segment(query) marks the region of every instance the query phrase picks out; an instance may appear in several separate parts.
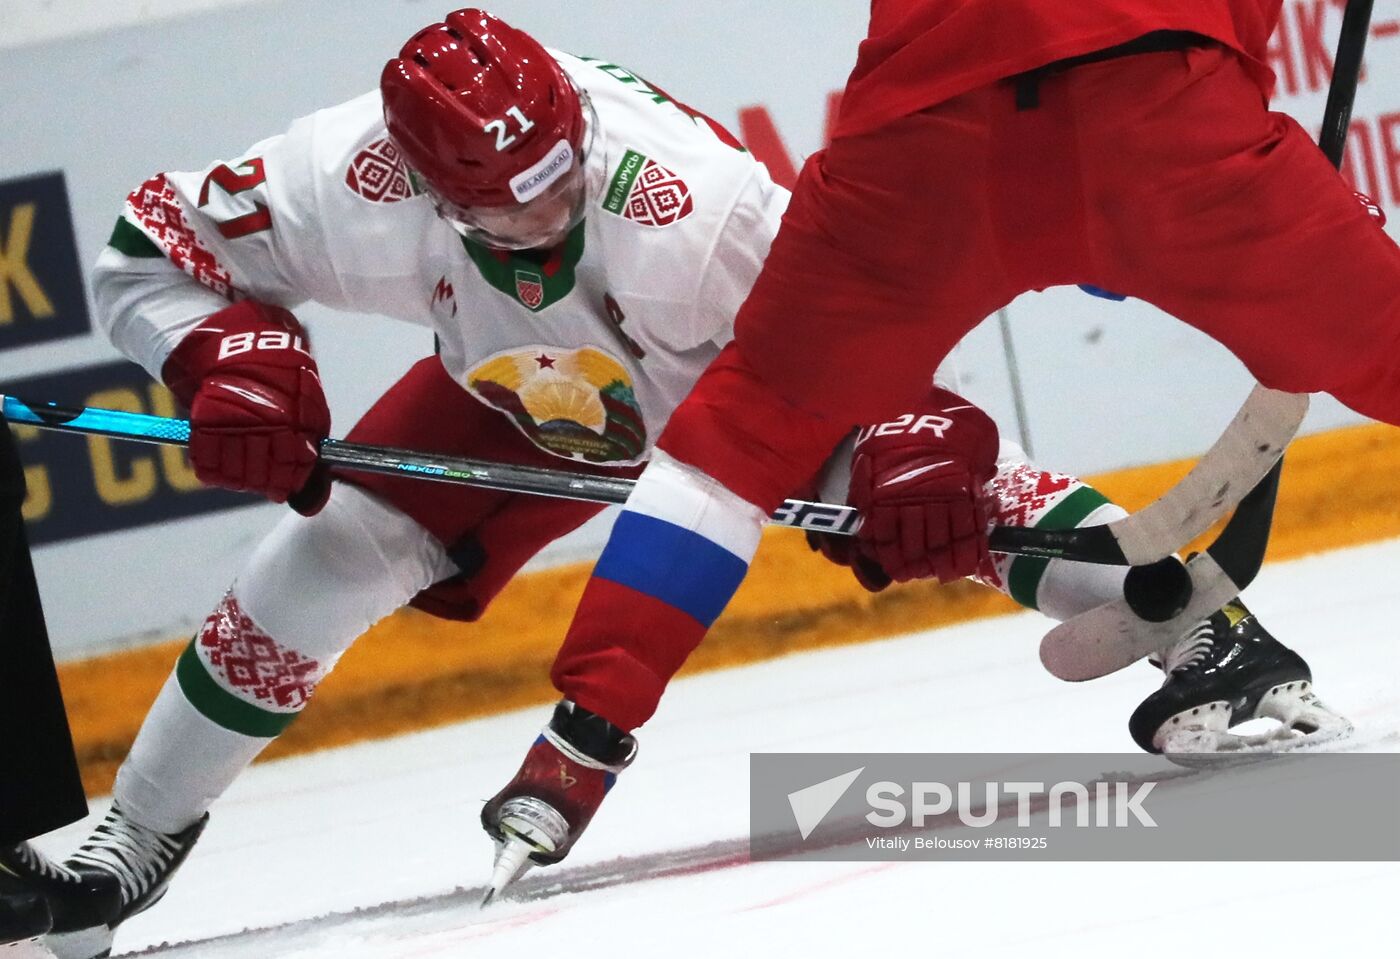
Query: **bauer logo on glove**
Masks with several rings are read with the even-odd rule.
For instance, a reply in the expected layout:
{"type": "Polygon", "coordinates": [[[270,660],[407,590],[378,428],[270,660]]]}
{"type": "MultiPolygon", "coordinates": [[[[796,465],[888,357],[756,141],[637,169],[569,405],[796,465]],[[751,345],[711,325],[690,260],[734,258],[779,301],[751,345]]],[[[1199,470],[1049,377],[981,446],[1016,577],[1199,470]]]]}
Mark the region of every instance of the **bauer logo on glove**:
{"type": "Polygon", "coordinates": [[[292,350],[311,357],[302,335],[286,331],[278,330],[260,332],[248,331],[230,334],[221,339],[216,360],[220,361],[248,352],[258,350],[273,351],[292,350]]]}
{"type": "Polygon", "coordinates": [[[299,512],[309,516],[319,511],[329,495],[329,473],[317,463],[320,442],[330,434],[330,417],[316,365],[307,348],[305,331],[293,315],[284,308],[249,300],[230,306],[208,317],[180,341],[163,365],[163,380],[191,412],[190,459],[197,476],[205,484],[258,493],[277,503],[288,502],[299,512]]]}
{"type": "Polygon", "coordinates": [[[942,440],[949,429],[954,425],[954,421],[945,416],[925,413],[921,414],[907,413],[887,422],[863,428],[857,436],[855,443],[857,449],[873,436],[891,436],[905,434],[912,435],[927,431],[932,432],[935,438],[942,440]]]}

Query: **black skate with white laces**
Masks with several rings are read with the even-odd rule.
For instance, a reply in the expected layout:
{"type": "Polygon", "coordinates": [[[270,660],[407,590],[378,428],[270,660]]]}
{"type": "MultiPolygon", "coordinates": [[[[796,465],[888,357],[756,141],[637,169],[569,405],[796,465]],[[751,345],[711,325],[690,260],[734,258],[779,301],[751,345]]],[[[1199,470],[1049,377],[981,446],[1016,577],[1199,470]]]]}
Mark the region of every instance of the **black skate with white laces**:
{"type": "Polygon", "coordinates": [[[1197,625],[1162,655],[1159,665],[1166,674],[1165,683],[1134,711],[1128,725],[1133,738],[1145,750],[1190,763],[1220,754],[1271,753],[1337,739],[1351,732],[1352,725],[1321,702],[1313,691],[1311,671],[1300,655],[1277,641],[1237,599],[1197,625]],[[1248,735],[1231,732],[1231,728],[1253,719],[1269,719],[1279,724],[1274,730],[1248,735]]]}
{"type": "Polygon", "coordinates": [[[34,941],[48,932],[52,924],[52,917],[46,901],[42,895],[24,890],[7,888],[4,882],[0,880],[0,948],[14,944],[34,941]]]}
{"type": "Polygon", "coordinates": [[[64,881],[53,883],[44,891],[53,915],[53,929],[43,942],[57,959],[98,959],[109,955],[115,930],[122,922],[150,907],[163,896],[173,875],[186,858],[208,822],[208,814],[178,833],[166,834],[142,826],[127,818],[116,803],[75,854],[56,867],[66,874],[64,881]]]}
{"type": "Polygon", "coordinates": [[[52,926],[52,913],[40,886],[51,878],[45,870],[59,868],[26,842],[14,846],[0,847],[0,946],[32,941],[49,932],[52,926]]]}
{"type": "Polygon", "coordinates": [[[533,744],[515,778],[482,808],[482,825],[498,844],[493,872],[483,906],[534,864],[553,864],[564,858],[587,826],[618,775],[636,758],[637,740],[595,714],[567,700],[557,703],[552,719],[533,744]]]}
{"type": "Polygon", "coordinates": [[[32,899],[38,896],[42,902],[41,912],[49,918],[44,934],[59,929],[74,930],[105,926],[116,920],[121,908],[121,889],[114,875],[84,876],[66,864],[56,861],[28,843],[0,850],[0,885],[5,891],[0,909],[18,910],[33,915],[32,899]]]}

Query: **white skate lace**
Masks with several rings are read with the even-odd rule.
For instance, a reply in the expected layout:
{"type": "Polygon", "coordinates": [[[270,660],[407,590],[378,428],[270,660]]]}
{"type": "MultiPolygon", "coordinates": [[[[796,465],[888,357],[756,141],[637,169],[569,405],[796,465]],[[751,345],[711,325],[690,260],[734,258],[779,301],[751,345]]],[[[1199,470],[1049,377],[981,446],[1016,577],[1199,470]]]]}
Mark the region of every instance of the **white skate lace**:
{"type": "Polygon", "coordinates": [[[45,855],[27,843],[22,843],[14,848],[15,857],[27,870],[44,878],[77,883],[82,879],[75,872],[45,855]]]}
{"type": "Polygon", "coordinates": [[[635,740],[629,753],[620,763],[612,765],[596,760],[580,751],[551,728],[545,727],[541,734],[554,748],[574,762],[584,767],[617,774],[624,770],[632,761],[637,751],[635,740]]]}
{"type": "Polygon", "coordinates": [[[69,862],[86,864],[116,875],[122,892],[124,907],[136,901],[161,880],[169,864],[179,852],[180,845],[172,836],[145,828],[129,820],[115,806],[84,845],[70,858],[69,862]]]}
{"type": "Polygon", "coordinates": [[[1210,620],[1208,619],[1200,622],[1163,654],[1162,661],[1163,672],[1168,675],[1187,669],[1197,664],[1208,655],[1215,642],[1215,635],[1210,620]]]}

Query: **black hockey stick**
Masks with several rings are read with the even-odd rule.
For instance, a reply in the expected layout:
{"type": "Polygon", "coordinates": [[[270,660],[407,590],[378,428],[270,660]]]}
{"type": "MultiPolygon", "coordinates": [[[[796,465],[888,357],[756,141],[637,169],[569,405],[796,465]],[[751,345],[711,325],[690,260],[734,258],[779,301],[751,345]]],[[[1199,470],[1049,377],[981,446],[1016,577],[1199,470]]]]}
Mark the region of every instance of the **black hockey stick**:
{"type": "MultiPolygon", "coordinates": [[[[997,526],[989,537],[994,551],[1113,565],[1148,562],[1168,555],[1206,529],[1236,502],[1234,491],[1249,489],[1277,458],[1304,412],[1291,395],[1257,388],[1225,434],[1183,481],[1149,506],[1111,524],[1062,532],[997,526]]],[[[347,469],[398,475],[517,492],[611,504],[624,504],[636,481],[631,480],[326,440],[319,451],[324,462],[347,469]]],[[[70,408],[3,396],[2,412],[12,421],[55,430],[171,445],[187,445],[190,428],[187,420],[95,408],[70,408]]],[[[849,535],[858,529],[859,512],[847,505],[789,499],[774,513],[773,523],[820,532],[849,535]]]]}
{"type": "MultiPolygon", "coordinates": [[[[1129,571],[1124,599],[1098,607],[1057,626],[1043,640],[1040,650],[1042,662],[1052,674],[1072,682],[1094,678],[1116,671],[1172,642],[1198,621],[1236,597],[1258,575],[1267,546],[1283,461],[1281,457],[1260,483],[1243,500],[1214,543],[1183,566],[1173,558],[1129,571]]],[[[1373,0],[1350,0],[1346,8],[1318,144],[1336,168],[1341,167],[1372,14],[1373,0]]]]}

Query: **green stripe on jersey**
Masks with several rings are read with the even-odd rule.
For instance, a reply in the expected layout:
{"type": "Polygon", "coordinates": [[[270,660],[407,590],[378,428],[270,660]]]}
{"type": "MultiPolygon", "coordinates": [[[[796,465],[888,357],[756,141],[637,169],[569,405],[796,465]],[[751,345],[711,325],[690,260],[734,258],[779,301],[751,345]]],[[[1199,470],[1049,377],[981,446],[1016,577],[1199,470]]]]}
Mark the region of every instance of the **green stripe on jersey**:
{"type": "Polygon", "coordinates": [[[119,217],[109,240],[108,245],[125,255],[136,258],[159,258],[165,255],[147,235],[124,218],[119,217]]]}
{"type": "Polygon", "coordinates": [[[199,657],[193,640],[179,658],[176,668],[176,676],[183,693],[194,708],[212,722],[231,731],[255,738],[272,738],[280,734],[300,713],[278,713],[264,710],[230,693],[217,683],[199,657]]]}
{"type": "Polygon", "coordinates": [[[576,268],[584,253],[587,220],[576,224],[563,242],[545,254],[538,251],[498,251],[464,237],[460,239],[466,252],[488,284],[533,312],[538,312],[567,297],[576,284],[576,268]]]}
{"type": "MultiPolygon", "coordinates": [[[[1085,485],[1070,493],[1050,510],[1035,525],[1035,529],[1056,530],[1075,529],[1090,513],[1109,502],[1105,496],[1092,487],[1085,485]]],[[[1012,599],[1026,608],[1038,609],[1037,595],[1040,582],[1051,560],[1042,557],[1016,556],[1010,566],[1007,577],[1007,588],[1012,599]]]]}

